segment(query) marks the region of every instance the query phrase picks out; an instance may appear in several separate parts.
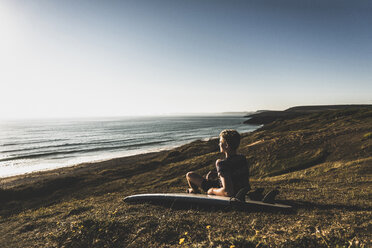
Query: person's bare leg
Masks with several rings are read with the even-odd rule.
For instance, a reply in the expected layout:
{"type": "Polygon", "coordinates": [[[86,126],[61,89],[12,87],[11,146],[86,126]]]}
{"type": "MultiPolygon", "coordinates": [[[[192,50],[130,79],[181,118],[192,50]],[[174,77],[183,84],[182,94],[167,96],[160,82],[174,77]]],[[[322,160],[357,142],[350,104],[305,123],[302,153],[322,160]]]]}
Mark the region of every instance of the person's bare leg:
{"type": "Polygon", "coordinates": [[[203,177],[194,172],[189,172],[186,174],[186,178],[190,187],[189,191],[187,192],[192,193],[198,193],[200,192],[199,189],[200,188],[202,183],[204,179],[203,177]]]}

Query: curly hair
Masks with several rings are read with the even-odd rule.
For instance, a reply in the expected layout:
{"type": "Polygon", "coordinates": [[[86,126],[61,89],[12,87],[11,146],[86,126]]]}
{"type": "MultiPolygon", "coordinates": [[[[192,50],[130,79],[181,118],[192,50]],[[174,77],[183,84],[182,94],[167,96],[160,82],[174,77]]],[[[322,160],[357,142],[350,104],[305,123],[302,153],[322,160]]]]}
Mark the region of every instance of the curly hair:
{"type": "Polygon", "coordinates": [[[224,140],[225,140],[228,145],[231,149],[235,150],[239,147],[240,143],[241,136],[240,135],[236,130],[230,129],[226,129],[221,132],[219,136],[224,140]]]}

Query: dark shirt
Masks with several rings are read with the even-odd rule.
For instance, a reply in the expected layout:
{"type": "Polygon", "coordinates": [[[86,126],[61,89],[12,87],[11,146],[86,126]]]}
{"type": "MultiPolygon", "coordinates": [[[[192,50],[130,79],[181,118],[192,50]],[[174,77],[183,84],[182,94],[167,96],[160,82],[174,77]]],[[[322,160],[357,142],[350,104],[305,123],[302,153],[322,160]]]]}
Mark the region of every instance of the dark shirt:
{"type": "Polygon", "coordinates": [[[246,157],[242,155],[235,155],[219,161],[216,166],[217,171],[219,175],[225,178],[230,177],[233,185],[234,194],[235,194],[241,189],[244,187],[250,187],[249,180],[249,167],[246,160],[246,157]]]}

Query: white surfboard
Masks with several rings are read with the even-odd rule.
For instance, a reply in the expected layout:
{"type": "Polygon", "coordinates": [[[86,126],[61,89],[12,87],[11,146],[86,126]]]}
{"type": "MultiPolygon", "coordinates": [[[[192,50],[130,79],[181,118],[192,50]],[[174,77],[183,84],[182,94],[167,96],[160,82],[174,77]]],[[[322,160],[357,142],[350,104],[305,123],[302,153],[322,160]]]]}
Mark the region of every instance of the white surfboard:
{"type": "Polygon", "coordinates": [[[173,193],[154,193],[150,194],[140,194],[128,196],[124,198],[124,202],[130,203],[133,202],[149,202],[153,201],[160,202],[181,202],[193,204],[198,204],[219,206],[223,206],[240,205],[260,208],[273,208],[288,209],[292,208],[291,206],[282,204],[274,203],[275,204],[261,202],[261,201],[246,200],[245,202],[240,201],[234,198],[228,197],[211,195],[201,194],[174,193],[173,193]]]}

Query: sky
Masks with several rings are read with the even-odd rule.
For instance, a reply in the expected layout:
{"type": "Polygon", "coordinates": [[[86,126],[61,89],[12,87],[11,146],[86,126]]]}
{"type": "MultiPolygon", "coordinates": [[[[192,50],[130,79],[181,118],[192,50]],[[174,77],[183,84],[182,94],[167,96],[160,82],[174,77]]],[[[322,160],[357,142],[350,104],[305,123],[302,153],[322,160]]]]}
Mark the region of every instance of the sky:
{"type": "Polygon", "coordinates": [[[0,119],[113,116],[227,112],[232,111],[250,111],[266,109],[281,110],[300,105],[351,104],[372,104],[372,1],[366,0],[345,1],[341,0],[247,0],[243,1],[195,0],[124,0],[120,1],[68,0],[60,1],[48,0],[0,0],[0,119]]]}

